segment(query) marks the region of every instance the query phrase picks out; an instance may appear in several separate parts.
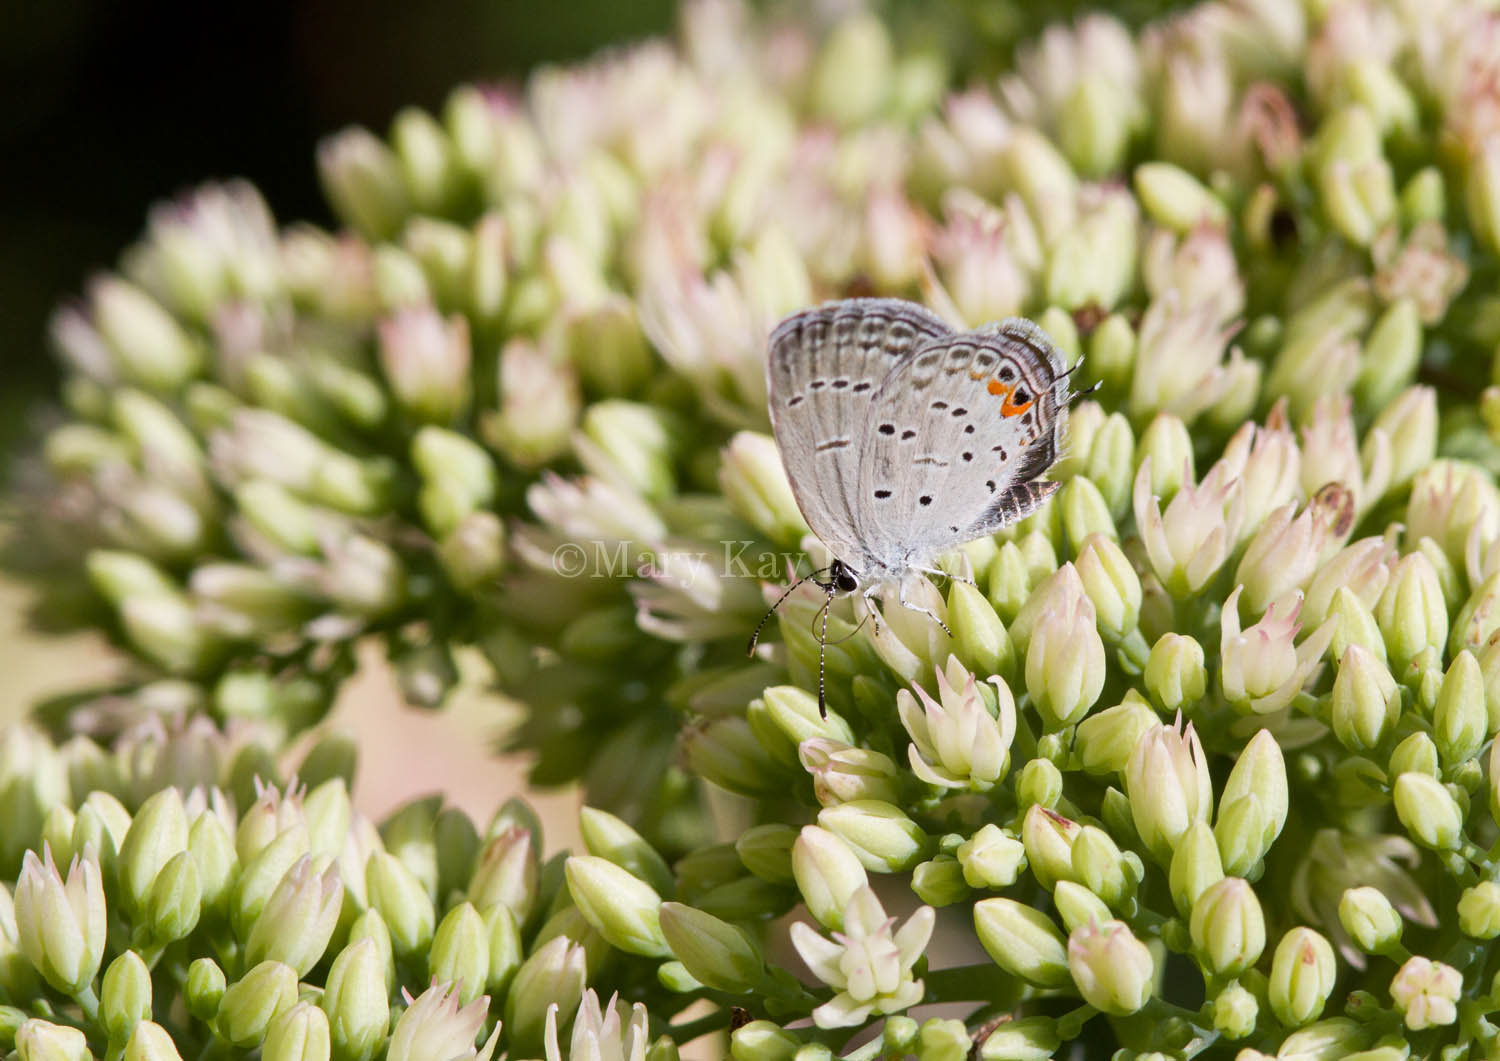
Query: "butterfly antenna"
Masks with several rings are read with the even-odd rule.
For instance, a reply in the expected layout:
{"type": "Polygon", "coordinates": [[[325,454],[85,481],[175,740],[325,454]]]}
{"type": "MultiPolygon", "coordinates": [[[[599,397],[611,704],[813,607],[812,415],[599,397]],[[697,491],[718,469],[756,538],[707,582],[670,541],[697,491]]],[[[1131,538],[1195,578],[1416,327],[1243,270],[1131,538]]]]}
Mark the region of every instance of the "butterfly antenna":
{"type": "Polygon", "coordinates": [[[837,646],[848,641],[856,635],[870,617],[867,613],[855,628],[847,634],[837,640],[827,643],[837,646]]]}
{"type": "Polygon", "coordinates": [[[795,581],[789,588],[785,590],[757,624],[749,640],[747,651],[747,655],[753,655],[760,636],[766,623],[775,613],[786,599],[803,584],[828,570],[824,568],[812,572],[808,575],[795,581]]]}

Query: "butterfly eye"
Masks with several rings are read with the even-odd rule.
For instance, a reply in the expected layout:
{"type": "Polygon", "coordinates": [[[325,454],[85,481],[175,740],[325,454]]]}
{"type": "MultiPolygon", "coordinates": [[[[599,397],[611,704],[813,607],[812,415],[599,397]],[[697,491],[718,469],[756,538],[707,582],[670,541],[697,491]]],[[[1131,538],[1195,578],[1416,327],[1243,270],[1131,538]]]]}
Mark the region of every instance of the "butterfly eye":
{"type": "Polygon", "coordinates": [[[854,576],[846,571],[842,571],[835,577],[835,585],[840,592],[847,593],[852,593],[858,588],[858,584],[854,576]]]}

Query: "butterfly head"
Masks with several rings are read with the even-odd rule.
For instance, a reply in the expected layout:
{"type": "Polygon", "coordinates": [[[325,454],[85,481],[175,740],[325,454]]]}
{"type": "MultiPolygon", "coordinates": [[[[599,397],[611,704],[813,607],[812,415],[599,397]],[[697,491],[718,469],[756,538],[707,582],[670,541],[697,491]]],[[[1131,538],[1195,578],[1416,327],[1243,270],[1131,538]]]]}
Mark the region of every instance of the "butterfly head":
{"type": "Polygon", "coordinates": [[[855,571],[842,561],[835,558],[829,566],[827,582],[821,584],[831,597],[834,593],[847,594],[855,592],[860,587],[855,571]]]}

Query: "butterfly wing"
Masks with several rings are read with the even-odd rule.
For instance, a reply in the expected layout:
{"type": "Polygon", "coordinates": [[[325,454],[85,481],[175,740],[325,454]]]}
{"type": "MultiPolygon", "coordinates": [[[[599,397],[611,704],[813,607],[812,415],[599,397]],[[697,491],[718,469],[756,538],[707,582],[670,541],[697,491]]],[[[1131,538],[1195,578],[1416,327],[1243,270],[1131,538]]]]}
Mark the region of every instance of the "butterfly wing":
{"type": "Polygon", "coordinates": [[[1014,317],[982,331],[934,338],[891,371],[875,392],[855,495],[855,522],[867,532],[867,547],[889,574],[930,560],[939,552],[990,533],[1036,509],[1058,485],[1036,480],[1055,463],[1068,397],[1065,369],[1055,348],[1038,326],[1014,317]]]}
{"type": "Polygon", "coordinates": [[[872,398],[893,369],[925,344],[953,333],[941,319],[916,304],[890,299],[852,299],[828,303],[796,314],[779,324],[771,336],[768,368],[769,404],[773,429],[795,498],[811,529],[838,558],[861,570],[868,568],[868,552],[863,541],[865,526],[857,521],[855,508],[861,449],[866,443],[872,398]]]}

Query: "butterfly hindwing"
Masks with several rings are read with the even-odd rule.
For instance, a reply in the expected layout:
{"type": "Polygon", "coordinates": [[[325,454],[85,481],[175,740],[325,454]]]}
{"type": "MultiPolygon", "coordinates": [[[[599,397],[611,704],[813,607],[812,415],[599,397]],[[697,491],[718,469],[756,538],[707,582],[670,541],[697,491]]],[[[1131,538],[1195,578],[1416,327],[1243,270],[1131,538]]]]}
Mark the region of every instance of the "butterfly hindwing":
{"type": "Polygon", "coordinates": [[[1010,319],[983,331],[936,337],[891,371],[875,393],[859,471],[854,525],[862,530],[867,553],[887,572],[930,562],[937,553],[987,534],[1037,508],[1056,486],[1034,480],[1053,464],[1066,411],[1066,377],[1061,361],[1043,332],[1029,321],[1010,319]]]}
{"type": "Polygon", "coordinates": [[[773,429],[797,503],[812,530],[837,557],[860,567],[867,552],[855,512],[860,458],[875,393],[896,367],[923,346],[952,332],[937,316],[916,305],[894,299],[853,299],[825,304],[793,315],[777,326],[770,339],[768,378],[773,429]]]}

